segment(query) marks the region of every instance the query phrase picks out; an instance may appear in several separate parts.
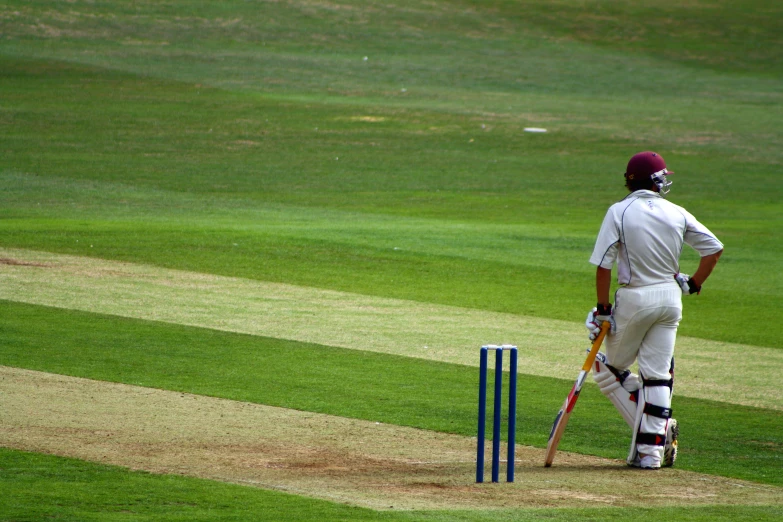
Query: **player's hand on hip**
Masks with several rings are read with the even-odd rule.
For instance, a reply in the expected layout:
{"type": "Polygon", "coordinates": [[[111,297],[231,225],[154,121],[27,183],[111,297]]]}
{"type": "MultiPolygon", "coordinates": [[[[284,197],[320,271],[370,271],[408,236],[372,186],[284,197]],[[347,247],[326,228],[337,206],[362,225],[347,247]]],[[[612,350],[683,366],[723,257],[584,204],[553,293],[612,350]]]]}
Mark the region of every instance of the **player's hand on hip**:
{"type": "Polygon", "coordinates": [[[700,293],[701,287],[691,280],[689,275],[685,274],[677,273],[674,277],[681,289],[684,295],[698,294],[700,293]]]}
{"type": "Polygon", "coordinates": [[[616,325],[612,313],[612,304],[595,307],[588,313],[586,320],[585,325],[589,332],[589,338],[591,342],[597,338],[601,330],[601,324],[605,321],[609,322],[611,326],[609,333],[614,333],[616,330],[616,325]]]}

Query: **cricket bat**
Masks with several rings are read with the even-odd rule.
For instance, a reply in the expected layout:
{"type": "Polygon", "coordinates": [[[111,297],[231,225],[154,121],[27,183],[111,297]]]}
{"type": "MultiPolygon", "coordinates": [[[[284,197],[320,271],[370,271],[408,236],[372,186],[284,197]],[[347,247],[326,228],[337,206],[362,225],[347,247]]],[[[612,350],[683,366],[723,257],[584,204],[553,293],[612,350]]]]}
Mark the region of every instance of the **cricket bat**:
{"type": "Polygon", "coordinates": [[[586,378],[590,371],[597,354],[604,339],[611,325],[608,321],[604,321],[601,326],[601,330],[598,336],[595,340],[575,383],[556,417],[551,430],[548,442],[545,459],[545,467],[551,467],[559,443],[586,378]]]}

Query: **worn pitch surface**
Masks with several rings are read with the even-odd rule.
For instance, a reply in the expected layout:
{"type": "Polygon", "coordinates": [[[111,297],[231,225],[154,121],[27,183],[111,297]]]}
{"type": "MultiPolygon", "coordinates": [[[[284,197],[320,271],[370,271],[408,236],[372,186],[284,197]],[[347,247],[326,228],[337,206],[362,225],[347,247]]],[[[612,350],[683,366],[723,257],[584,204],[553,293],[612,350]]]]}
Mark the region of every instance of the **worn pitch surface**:
{"type": "Polygon", "coordinates": [[[517,483],[509,484],[474,484],[475,439],[339,417],[169,391],[84,379],[0,366],[0,446],[47,453],[154,472],[180,474],[280,490],[378,509],[423,509],[532,507],[645,506],[716,504],[769,505],[783,502],[782,488],[672,469],[650,472],[627,468],[623,462],[560,452],[553,468],[543,468],[544,449],[518,447],[517,483]],[[652,478],[657,483],[654,489],[645,487],[652,478]]]}

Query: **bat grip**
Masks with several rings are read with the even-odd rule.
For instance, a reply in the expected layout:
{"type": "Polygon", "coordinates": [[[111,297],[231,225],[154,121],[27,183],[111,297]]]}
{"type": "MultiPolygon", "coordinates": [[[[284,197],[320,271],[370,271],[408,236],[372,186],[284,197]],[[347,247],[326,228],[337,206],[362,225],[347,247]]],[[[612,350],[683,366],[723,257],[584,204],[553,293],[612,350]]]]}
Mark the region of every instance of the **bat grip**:
{"type": "Polygon", "coordinates": [[[603,321],[600,327],[600,331],[597,337],[594,341],[592,347],[588,356],[582,369],[585,371],[589,371],[590,370],[595,359],[595,357],[600,348],[602,344],[604,339],[611,327],[611,323],[607,321],[603,321]]]}

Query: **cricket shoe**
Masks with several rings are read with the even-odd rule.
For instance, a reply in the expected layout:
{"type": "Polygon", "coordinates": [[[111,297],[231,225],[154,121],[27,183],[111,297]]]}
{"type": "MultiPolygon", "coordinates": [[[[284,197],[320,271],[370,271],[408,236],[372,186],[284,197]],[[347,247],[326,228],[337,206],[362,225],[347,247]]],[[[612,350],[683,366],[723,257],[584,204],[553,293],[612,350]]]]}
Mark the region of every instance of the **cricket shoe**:
{"type": "Polygon", "coordinates": [[[659,457],[651,455],[643,455],[640,460],[640,467],[643,469],[661,469],[661,460],[659,457]]]}
{"type": "Polygon", "coordinates": [[[664,454],[661,465],[663,467],[672,467],[675,463],[678,451],[678,446],[679,426],[676,419],[670,419],[667,429],[666,435],[666,439],[664,447],[664,454]]]}
{"type": "Polygon", "coordinates": [[[678,446],[679,426],[676,419],[671,419],[668,424],[666,433],[666,437],[664,447],[663,458],[659,459],[650,455],[643,456],[637,453],[633,461],[628,464],[631,467],[646,469],[658,469],[662,467],[672,467],[675,463],[678,451],[678,446]]]}
{"type": "Polygon", "coordinates": [[[645,469],[656,470],[661,468],[661,460],[659,457],[651,455],[642,455],[637,453],[632,462],[628,463],[628,466],[636,468],[645,469]]]}

